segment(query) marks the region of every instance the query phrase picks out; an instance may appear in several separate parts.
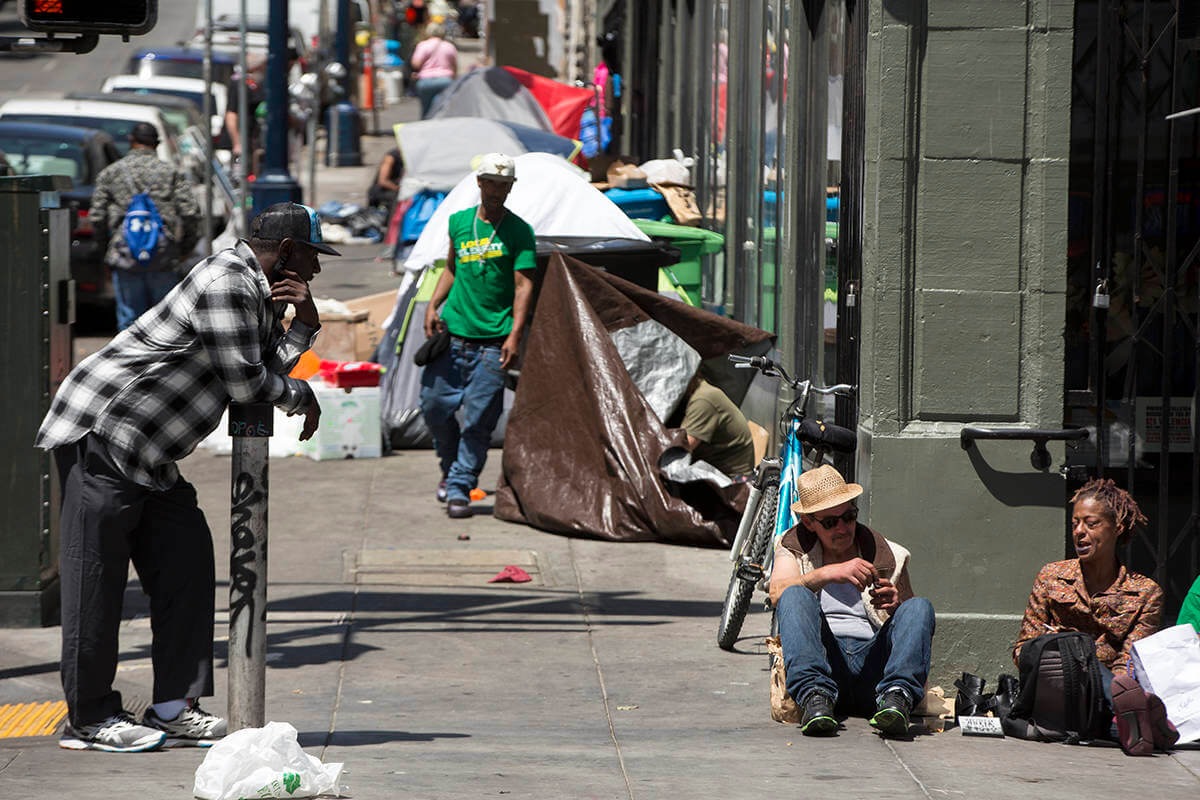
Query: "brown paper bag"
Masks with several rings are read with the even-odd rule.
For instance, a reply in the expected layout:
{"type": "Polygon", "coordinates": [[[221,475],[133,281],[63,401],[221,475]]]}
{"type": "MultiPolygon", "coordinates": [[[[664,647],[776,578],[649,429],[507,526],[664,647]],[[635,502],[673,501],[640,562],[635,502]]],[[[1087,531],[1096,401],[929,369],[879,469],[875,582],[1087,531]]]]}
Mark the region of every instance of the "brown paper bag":
{"type": "Polygon", "coordinates": [[[679,184],[665,183],[654,183],[650,187],[662,194],[672,215],[679,225],[690,226],[699,226],[701,219],[701,214],[696,201],[694,189],[679,184]]]}
{"type": "Polygon", "coordinates": [[[607,183],[613,188],[630,189],[647,188],[647,176],[636,164],[626,163],[612,163],[607,170],[607,183]]]}
{"type": "Polygon", "coordinates": [[[780,638],[776,636],[769,637],[765,640],[772,665],[771,671],[770,704],[771,718],[779,723],[798,724],[801,718],[801,712],[794,700],[787,692],[786,677],[780,638]]]}

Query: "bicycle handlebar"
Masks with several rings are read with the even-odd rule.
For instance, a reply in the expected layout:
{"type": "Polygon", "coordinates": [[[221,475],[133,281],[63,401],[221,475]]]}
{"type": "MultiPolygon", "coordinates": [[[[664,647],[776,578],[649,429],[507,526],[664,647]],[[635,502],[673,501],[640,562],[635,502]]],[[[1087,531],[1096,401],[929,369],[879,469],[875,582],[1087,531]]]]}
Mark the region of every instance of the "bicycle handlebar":
{"type": "Polygon", "coordinates": [[[730,354],[728,358],[735,368],[757,369],[767,375],[778,375],[794,389],[806,395],[810,391],[821,395],[840,394],[852,395],[855,391],[855,387],[848,384],[838,384],[826,387],[816,386],[810,381],[793,380],[779,364],[763,356],[752,357],[730,354]]]}

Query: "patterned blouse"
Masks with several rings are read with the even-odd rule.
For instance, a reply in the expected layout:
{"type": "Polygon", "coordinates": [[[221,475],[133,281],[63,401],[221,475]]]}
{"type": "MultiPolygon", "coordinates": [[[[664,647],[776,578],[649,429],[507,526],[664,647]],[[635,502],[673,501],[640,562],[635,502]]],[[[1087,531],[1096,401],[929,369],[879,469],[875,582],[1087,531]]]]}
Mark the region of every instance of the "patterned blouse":
{"type": "Polygon", "coordinates": [[[1047,633],[1070,631],[1079,631],[1095,637],[1097,658],[1115,673],[1126,672],[1133,643],[1158,631],[1162,614],[1163,592],[1153,580],[1121,566],[1116,579],[1108,589],[1093,596],[1087,594],[1078,558],[1047,564],[1036,577],[1013,652],[1013,660],[1017,665],[1021,648],[1027,642],[1047,633]]]}

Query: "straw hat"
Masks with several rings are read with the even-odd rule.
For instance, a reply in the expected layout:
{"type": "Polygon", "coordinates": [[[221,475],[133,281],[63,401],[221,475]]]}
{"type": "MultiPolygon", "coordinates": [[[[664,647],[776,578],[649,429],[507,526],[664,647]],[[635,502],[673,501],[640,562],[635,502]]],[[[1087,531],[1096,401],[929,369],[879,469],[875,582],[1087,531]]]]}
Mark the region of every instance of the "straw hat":
{"type": "Polygon", "coordinates": [[[846,483],[838,471],[830,465],[824,465],[802,473],[797,480],[796,490],[798,499],[791,507],[792,511],[799,514],[810,514],[846,503],[862,494],[863,487],[854,483],[846,483]]]}

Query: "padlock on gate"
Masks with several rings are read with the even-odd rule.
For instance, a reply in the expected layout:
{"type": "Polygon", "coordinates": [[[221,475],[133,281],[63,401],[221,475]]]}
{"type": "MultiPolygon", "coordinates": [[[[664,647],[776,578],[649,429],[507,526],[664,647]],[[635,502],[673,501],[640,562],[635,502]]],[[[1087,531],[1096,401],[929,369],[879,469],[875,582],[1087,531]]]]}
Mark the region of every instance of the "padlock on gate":
{"type": "Polygon", "coordinates": [[[1110,296],[1108,290],[1108,283],[1107,279],[1100,279],[1097,283],[1092,302],[1093,308],[1107,310],[1110,306],[1110,296]]]}

